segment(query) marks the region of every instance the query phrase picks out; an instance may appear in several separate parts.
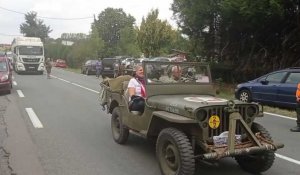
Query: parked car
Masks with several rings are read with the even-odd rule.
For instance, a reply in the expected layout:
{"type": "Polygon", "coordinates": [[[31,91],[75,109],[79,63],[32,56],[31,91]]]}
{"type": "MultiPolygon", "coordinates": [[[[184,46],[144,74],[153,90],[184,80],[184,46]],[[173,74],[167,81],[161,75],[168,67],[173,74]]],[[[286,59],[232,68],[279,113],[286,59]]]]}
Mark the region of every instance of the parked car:
{"type": "Polygon", "coordinates": [[[10,63],[8,58],[3,56],[0,56],[0,92],[5,92],[10,94],[11,93],[12,85],[12,67],[10,63]]]}
{"type": "Polygon", "coordinates": [[[125,68],[133,68],[131,66],[131,62],[135,59],[133,58],[127,58],[121,61],[121,63],[125,65],[125,68]]]}
{"type": "Polygon", "coordinates": [[[66,68],[67,66],[66,61],[61,59],[57,59],[54,64],[54,67],[66,68]]]}
{"type": "Polygon", "coordinates": [[[300,67],[298,68],[289,68],[272,72],[262,76],[258,78],[244,83],[238,84],[235,90],[235,97],[240,100],[246,102],[259,102],[263,104],[282,108],[295,109],[296,107],[296,101],[295,94],[297,87],[297,83],[300,82],[300,67]]]}
{"type": "Polygon", "coordinates": [[[119,67],[121,63],[121,60],[118,58],[103,58],[102,61],[102,68],[103,66],[102,73],[102,78],[109,77],[115,77],[116,74],[118,74],[119,67]]]}
{"type": "Polygon", "coordinates": [[[81,73],[84,74],[88,75],[92,74],[96,74],[96,64],[98,60],[88,60],[82,65],[81,69],[81,73]]]}

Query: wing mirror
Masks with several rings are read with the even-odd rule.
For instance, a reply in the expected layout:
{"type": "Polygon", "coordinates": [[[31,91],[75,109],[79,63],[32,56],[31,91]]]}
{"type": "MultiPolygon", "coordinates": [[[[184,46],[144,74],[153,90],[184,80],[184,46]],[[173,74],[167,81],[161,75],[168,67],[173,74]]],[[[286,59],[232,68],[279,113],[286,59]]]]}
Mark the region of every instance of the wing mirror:
{"type": "Polygon", "coordinates": [[[266,80],[262,80],[261,82],[260,80],[261,84],[266,85],[270,82],[266,80]]]}

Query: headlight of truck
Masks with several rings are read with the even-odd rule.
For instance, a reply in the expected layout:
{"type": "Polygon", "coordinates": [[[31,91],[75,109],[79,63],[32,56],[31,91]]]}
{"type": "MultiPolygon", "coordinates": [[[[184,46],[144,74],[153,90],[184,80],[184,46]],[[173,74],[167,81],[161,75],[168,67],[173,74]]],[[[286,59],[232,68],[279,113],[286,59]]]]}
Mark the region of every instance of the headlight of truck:
{"type": "Polygon", "coordinates": [[[207,118],[207,111],[203,109],[202,109],[200,110],[196,113],[196,115],[197,119],[201,122],[205,121],[207,118]]]}

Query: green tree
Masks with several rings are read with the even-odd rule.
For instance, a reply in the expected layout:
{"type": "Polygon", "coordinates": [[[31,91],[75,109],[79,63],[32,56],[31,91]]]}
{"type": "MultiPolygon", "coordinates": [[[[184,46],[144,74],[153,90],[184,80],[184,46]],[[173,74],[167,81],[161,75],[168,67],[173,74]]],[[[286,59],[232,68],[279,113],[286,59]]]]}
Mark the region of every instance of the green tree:
{"type": "Polygon", "coordinates": [[[128,55],[136,57],[140,57],[141,53],[141,52],[138,46],[137,41],[137,29],[135,29],[131,27],[124,27],[124,28],[120,30],[120,37],[119,46],[121,50],[121,53],[124,53],[124,55],[128,55]]]}
{"type": "Polygon", "coordinates": [[[106,8],[105,10],[98,15],[98,20],[95,19],[95,23],[91,25],[95,25],[99,33],[99,37],[103,39],[104,43],[104,48],[103,55],[106,56],[115,56],[121,54],[121,49],[119,43],[121,35],[121,29],[128,27],[133,29],[133,25],[135,21],[134,17],[130,15],[127,15],[122,9],[106,8]]]}
{"type": "Polygon", "coordinates": [[[172,29],[170,25],[165,21],[167,20],[163,21],[157,18],[159,13],[158,9],[154,10],[150,10],[152,11],[147,15],[146,19],[143,18],[138,33],[138,43],[141,50],[147,58],[148,57],[160,56],[162,49],[163,48],[169,44],[170,44],[171,38],[172,29]]]}
{"type": "Polygon", "coordinates": [[[220,67],[229,67],[234,73],[234,78],[245,75],[252,78],[274,69],[286,67],[296,60],[288,53],[295,52],[295,47],[298,48],[294,38],[299,38],[299,2],[293,1],[271,0],[225,0],[221,1],[199,0],[195,1],[189,0],[173,0],[172,9],[179,25],[184,34],[188,35],[190,41],[191,49],[195,55],[199,54],[210,61],[220,64],[220,67]],[[290,46],[294,47],[292,50],[290,46]]]}
{"type": "Polygon", "coordinates": [[[35,12],[27,12],[29,13],[25,14],[25,23],[22,23],[20,26],[20,33],[21,33],[28,37],[38,37],[42,39],[42,41],[45,41],[46,38],[48,38],[49,33],[53,31],[50,28],[50,26],[46,26],[43,22],[43,20],[37,19],[37,13],[35,12]]]}

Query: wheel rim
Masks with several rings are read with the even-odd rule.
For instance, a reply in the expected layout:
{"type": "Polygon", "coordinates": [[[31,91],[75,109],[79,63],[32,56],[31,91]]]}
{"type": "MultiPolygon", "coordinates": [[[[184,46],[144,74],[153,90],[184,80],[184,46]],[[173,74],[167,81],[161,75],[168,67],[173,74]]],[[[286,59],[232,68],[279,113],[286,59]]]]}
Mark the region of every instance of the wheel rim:
{"type": "Polygon", "coordinates": [[[114,119],[112,123],[112,127],[113,133],[114,138],[119,138],[120,134],[120,121],[119,117],[118,117],[114,118],[114,119]]]}
{"type": "Polygon", "coordinates": [[[161,152],[162,153],[161,158],[162,170],[163,168],[164,174],[175,174],[177,171],[179,167],[179,153],[177,147],[172,143],[168,141],[167,142],[163,144],[161,152]]]}
{"type": "Polygon", "coordinates": [[[242,92],[240,95],[240,101],[247,102],[249,98],[249,96],[247,92],[242,92]]]}

